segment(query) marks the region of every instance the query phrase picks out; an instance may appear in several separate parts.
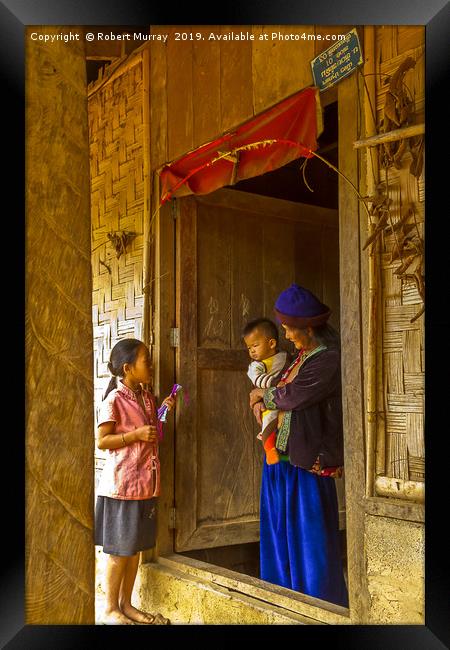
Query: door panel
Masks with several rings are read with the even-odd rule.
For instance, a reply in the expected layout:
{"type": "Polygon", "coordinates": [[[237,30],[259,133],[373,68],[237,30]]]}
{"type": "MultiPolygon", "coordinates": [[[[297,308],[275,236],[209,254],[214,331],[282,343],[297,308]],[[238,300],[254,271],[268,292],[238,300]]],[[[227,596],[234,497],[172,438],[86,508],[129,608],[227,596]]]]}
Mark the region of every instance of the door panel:
{"type": "Polygon", "coordinates": [[[203,205],[197,205],[197,261],[199,282],[198,287],[198,347],[206,348],[230,349],[231,325],[230,303],[231,285],[231,243],[232,235],[229,223],[229,214],[227,210],[220,209],[213,212],[203,205]]]}
{"type": "Polygon", "coordinates": [[[231,344],[234,349],[243,347],[241,335],[244,325],[250,320],[259,316],[261,309],[261,284],[254,279],[263,277],[264,262],[262,253],[264,240],[263,238],[264,232],[261,226],[261,216],[249,213],[244,215],[235,210],[232,225],[233,229],[231,303],[231,344]]]}
{"type": "Polygon", "coordinates": [[[295,231],[297,224],[293,222],[270,218],[264,218],[264,247],[263,251],[264,267],[264,280],[262,290],[265,315],[274,321],[274,304],[279,293],[295,281],[295,231]]]}
{"type": "Polygon", "coordinates": [[[206,433],[199,436],[198,454],[199,470],[199,485],[197,518],[198,524],[228,520],[250,519],[255,516],[256,496],[254,490],[251,460],[257,430],[248,414],[241,411],[242,397],[248,394],[248,379],[245,372],[217,369],[204,369],[199,373],[198,394],[199,428],[206,433]]]}
{"type": "Polygon", "coordinates": [[[264,316],[274,319],[273,306],[277,295],[294,281],[310,286],[321,299],[324,286],[334,286],[324,280],[324,273],[338,275],[336,254],[325,266],[322,259],[322,241],[323,221],[328,223],[329,246],[338,241],[337,214],[325,209],[322,222],[320,209],[314,207],[314,220],[308,213],[308,206],[253,195],[231,190],[221,190],[205,197],[187,197],[177,201],[177,325],[180,331],[180,344],[177,350],[177,380],[188,392],[191,402],[177,412],[175,455],[176,551],[182,551],[259,541],[259,495],[263,455],[261,444],[256,438],[258,427],[248,406],[248,394],[252,387],[246,373],[249,360],[241,335],[244,324],[253,318],[264,316]],[[335,216],[336,228],[330,220],[335,216]]]}

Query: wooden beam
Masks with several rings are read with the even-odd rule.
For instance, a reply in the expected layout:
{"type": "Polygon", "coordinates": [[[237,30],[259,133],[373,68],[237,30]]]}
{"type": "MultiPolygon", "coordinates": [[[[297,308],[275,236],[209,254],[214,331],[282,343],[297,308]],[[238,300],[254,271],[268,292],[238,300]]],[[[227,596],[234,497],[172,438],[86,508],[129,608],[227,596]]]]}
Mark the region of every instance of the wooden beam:
{"type": "Polygon", "coordinates": [[[364,507],[366,514],[391,518],[399,519],[403,521],[408,521],[424,523],[425,519],[425,505],[393,497],[388,498],[384,497],[371,497],[364,500],[364,507]]]}
{"type": "Polygon", "coordinates": [[[367,147],[374,147],[380,144],[397,141],[403,139],[420,135],[425,133],[425,124],[421,123],[384,133],[375,135],[364,139],[358,140],[353,143],[353,147],[356,149],[367,147]]]}
{"type": "Polygon", "coordinates": [[[394,497],[411,501],[418,503],[424,503],[425,491],[425,485],[423,482],[413,481],[407,481],[391,477],[379,476],[375,482],[375,487],[377,495],[390,497],[394,497]]]}
{"type": "Polygon", "coordinates": [[[326,225],[338,227],[338,215],[337,210],[314,205],[258,195],[229,188],[223,188],[209,194],[196,196],[197,202],[215,206],[241,210],[247,212],[263,213],[270,216],[291,221],[326,225]]]}
{"type": "Polygon", "coordinates": [[[100,55],[98,56],[86,56],[86,60],[89,61],[107,61],[111,62],[121,57],[111,56],[104,56],[100,55]]]}
{"type": "Polygon", "coordinates": [[[320,96],[320,102],[323,109],[328,105],[337,102],[337,85],[335,85],[330,88],[320,93],[319,98],[320,96]]]}

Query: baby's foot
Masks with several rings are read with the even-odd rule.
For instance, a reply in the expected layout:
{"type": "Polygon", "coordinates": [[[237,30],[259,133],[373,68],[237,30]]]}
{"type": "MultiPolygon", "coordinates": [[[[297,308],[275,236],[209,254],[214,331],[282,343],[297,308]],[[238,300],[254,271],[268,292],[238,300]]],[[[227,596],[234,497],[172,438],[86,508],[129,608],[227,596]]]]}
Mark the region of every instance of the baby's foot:
{"type": "Polygon", "coordinates": [[[275,447],[266,451],[266,461],[268,465],[275,464],[279,463],[279,455],[275,447]]]}
{"type": "Polygon", "coordinates": [[[102,622],[104,624],[119,625],[134,625],[133,621],[125,615],[118,609],[116,610],[111,610],[107,611],[105,610],[102,622]]]}

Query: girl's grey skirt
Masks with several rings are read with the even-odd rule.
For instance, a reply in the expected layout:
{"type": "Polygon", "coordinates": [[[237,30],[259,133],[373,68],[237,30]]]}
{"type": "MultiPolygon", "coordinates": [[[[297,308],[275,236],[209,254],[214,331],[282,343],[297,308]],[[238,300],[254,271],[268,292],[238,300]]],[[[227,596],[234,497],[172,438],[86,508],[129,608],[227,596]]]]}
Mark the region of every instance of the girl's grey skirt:
{"type": "Polygon", "coordinates": [[[156,497],[143,500],[127,500],[112,498],[104,496],[97,496],[95,512],[95,544],[103,547],[103,553],[121,556],[130,556],[155,546],[156,532],[156,497]]]}

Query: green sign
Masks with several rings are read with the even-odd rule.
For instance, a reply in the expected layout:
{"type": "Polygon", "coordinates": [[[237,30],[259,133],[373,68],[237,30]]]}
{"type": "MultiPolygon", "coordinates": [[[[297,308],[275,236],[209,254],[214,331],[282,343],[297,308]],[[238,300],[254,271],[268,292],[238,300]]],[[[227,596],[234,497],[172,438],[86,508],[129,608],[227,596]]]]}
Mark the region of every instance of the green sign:
{"type": "Polygon", "coordinates": [[[318,87],[321,92],[331,87],[353,72],[357,67],[363,63],[362,52],[356,28],[354,28],[346,35],[344,39],[338,41],[331,47],[312,60],[311,64],[314,83],[318,87]]]}

